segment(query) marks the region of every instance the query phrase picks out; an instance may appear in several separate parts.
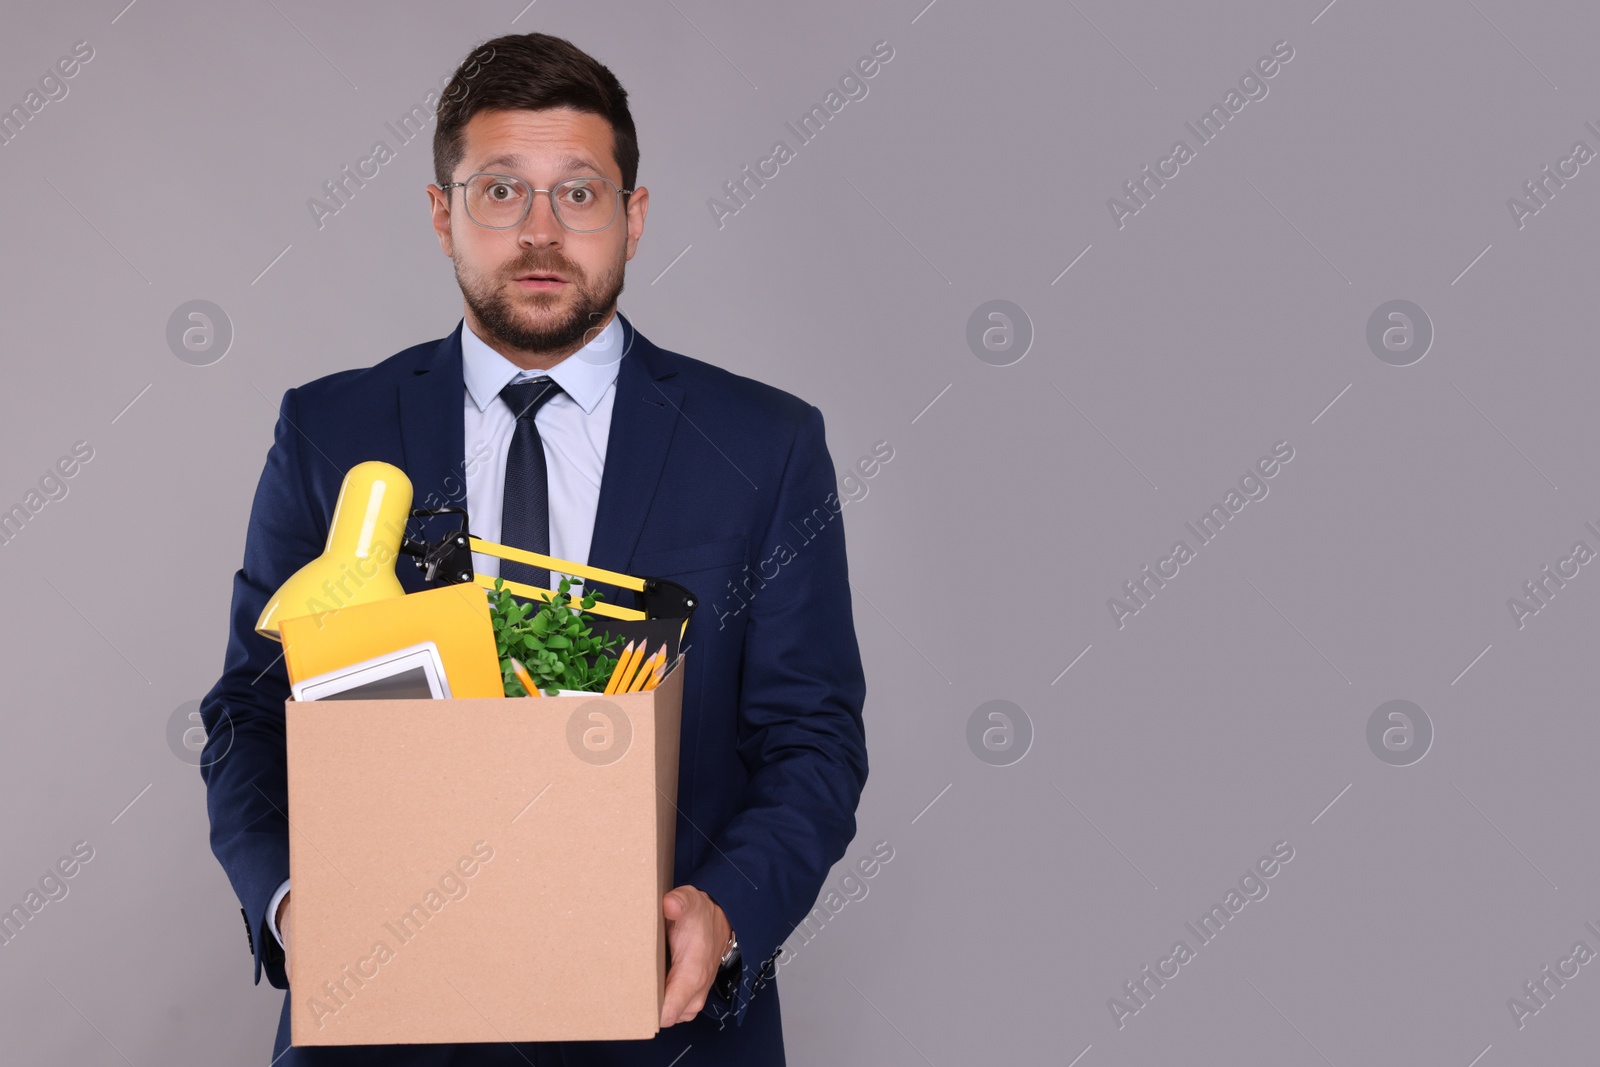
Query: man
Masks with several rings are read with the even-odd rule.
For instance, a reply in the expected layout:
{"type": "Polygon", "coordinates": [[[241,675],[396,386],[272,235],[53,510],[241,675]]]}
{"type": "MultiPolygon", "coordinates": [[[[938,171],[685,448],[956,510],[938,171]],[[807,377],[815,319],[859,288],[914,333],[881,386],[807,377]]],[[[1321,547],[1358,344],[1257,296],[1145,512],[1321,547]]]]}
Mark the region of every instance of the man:
{"type": "MultiPolygon", "coordinates": [[[[650,344],[615,307],[644,228],[649,192],[635,186],[639,147],[625,92],[608,69],[563,39],[533,33],[488,41],[455,74],[436,117],[431,221],[464,295],[464,318],[449,337],[409,348],[371,368],[343,371],[287,391],[252,509],[242,568],[236,573],[225,672],[201,704],[211,754],[203,760],[213,849],[240,897],[259,977],[287,990],[283,945],[293,924],[283,705],[289,687],[278,644],[253,632],[261,608],[283,580],[322,551],[344,471],[363,459],[393,462],[413,479],[416,507],[466,506],[474,535],[609,570],[672,579],[701,599],[683,640],[687,646],[673,889],[662,899],[670,962],[659,1034],[652,1041],[506,1044],[290,1047],[287,993],[274,1048],[275,1067],[310,1064],[523,1065],[671,1064],[692,1045],[689,1064],[783,1064],[778,994],[770,976],[782,941],[808,911],[855,832],[854,813],[868,770],[861,711],[866,689],[853,627],[840,504],[819,410],[790,394],[650,344]]],[[[560,577],[507,562],[499,572],[548,589],[560,577]]],[[[398,576],[409,593],[424,588],[421,572],[402,565],[398,576]]],[[[478,570],[493,574],[494,558],[478,556],[478,570]]],[[[610,603],[627,598],[600,585],[610,603]]]]}

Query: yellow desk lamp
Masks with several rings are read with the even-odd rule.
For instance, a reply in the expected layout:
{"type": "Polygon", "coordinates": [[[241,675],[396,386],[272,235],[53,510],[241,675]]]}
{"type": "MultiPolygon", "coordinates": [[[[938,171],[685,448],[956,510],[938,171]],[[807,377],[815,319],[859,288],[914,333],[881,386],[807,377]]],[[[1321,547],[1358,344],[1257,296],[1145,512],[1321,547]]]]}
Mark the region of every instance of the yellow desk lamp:
{"type": "MultiPolygon", "coordinates": [[[[369,460],[352,467],[342,483],[323,553],[288,578],[267,603],[256,624],[256,633],[280,641],[279,622],[284,619],[406,595],[394,572],[399,555],[411,555],[429,583],[450,584],[473,582],[486,589],[494,589],[495,579],[474,571],[470,554],[477,552],[636,591],[644,605],[642,610],[598,602],[588,610],[591,614],[626,620],[689,616],[697,603],[689,589],[664,579],[641,578],[482,540],[469,534],[467,512],[461,507],[410,510],[414,492],[409,477],[395,465],[369,460]],[[459,513],[461,528],[434,543],[407,538],[406,519],[459,513]]],[[[555,592],[508,580],[503,582],[504,589],[525,599],[549,601],[555,592]]]]}

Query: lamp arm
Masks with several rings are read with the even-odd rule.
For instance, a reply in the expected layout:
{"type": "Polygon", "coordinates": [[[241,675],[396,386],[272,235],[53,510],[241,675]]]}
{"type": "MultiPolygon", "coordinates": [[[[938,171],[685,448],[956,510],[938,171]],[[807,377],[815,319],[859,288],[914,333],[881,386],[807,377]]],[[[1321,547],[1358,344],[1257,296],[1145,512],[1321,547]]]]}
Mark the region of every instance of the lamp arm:
{"type": "Polygon", "coordinates": [[[436,508],[413,509],[409,518],[424,518],[453,514],[462,516],[459,528],[435,543],[406,536],[399,547],[399,553],[413,556],[416,567],[424,572],[425,580],[430,583],[459,584],[473,581],[473,566],[469,541],[467,509],[457,506],[447,506],[436,508]]]}
{"type": "MultiPolygon", "coordinates": [[[[429,583],[462,584],[475,581],[475,570],[472,556],[474,539],[468,528],[469,521],[466,509],[457,505],[437,508],[411,510],[410,518],[426,518],[444,515],[461,515],[460,527],[437,542],[405,538],[398,549],[402,554],[410,555],[429,583]]],[[[646,618],[677,617],[688,618],[696,608],[698,601],[690,589],[665,579],[646,577],[642,579],[619,575],[608,575],[612,581],[623,581],[634,590],[640,610],[618,609],[630,615],[641,615],[646,618]]],[[[515,551],[501,545],[480,541],[479,549],[504,559],[515,551]]],[[[526,596],[520,587],[512,591],[526,596]]]]}

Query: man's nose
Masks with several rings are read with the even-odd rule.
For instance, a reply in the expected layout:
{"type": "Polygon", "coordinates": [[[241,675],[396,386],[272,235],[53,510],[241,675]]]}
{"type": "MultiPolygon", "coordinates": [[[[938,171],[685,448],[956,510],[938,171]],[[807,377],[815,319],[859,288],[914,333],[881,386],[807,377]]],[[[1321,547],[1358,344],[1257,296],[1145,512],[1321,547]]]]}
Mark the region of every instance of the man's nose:
{"type": "Polygon", "coordinates": [[[534,193],[528,214],[519,230],[518,236],[519,244],[537,247],[559,246],[564,236],[564,227],[555,215],[553,205],[546,194],[534,193]]]}

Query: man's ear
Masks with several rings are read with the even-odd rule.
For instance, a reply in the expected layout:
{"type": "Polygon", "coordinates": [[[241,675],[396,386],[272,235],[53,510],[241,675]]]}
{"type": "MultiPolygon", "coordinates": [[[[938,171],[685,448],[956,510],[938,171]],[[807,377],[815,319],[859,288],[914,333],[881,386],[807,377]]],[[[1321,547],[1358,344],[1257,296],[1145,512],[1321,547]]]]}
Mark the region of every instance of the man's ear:
{"type": "Polygon", "coordinates": [[[627,219],[628,233],[626,245],[626,261],[634,258],[638,243],[642,235],[649,202],[649,193],[647,188],[639,187],[627,199],[627,219]]]}
{"type": "Polygon", "coordinates": [[[450,198],[445,191],[430,183],[426,188],[430,201],[431,223],[439,240],[442,253],[453,259],[453,246],[451,234],[450,207],[450,198]]]}

